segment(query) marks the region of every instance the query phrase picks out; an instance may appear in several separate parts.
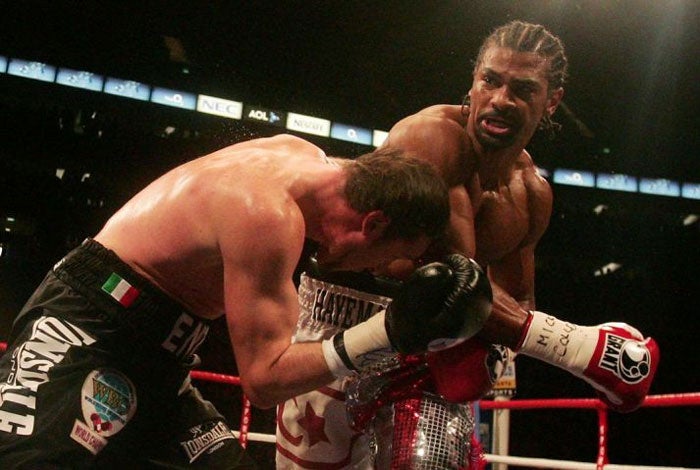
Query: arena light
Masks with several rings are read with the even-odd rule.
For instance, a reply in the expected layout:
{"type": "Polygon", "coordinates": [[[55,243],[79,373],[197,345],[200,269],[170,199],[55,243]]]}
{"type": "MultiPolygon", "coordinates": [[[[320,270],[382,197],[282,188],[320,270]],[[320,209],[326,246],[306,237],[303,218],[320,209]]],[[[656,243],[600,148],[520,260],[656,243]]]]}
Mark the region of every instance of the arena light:
{"type": "Polygon", "coordinates": [[[612,273],[620,269],[623,266],[619,263],[611,262],[594,271],[594,276],[597,277],[604,276],[612,273]]]}
{"type": "Polygon", "coordinates": [[[163,137],[170,136],[176,131],[176,127],[172,126],[166,126],[163,131],[162,135],[163,137]]]}
{"type": "Polygon", "coordinates": [[[597,215],[599,216],[604,212],[610,208],[607,205],[603,204],[599,204],[593,208],[593,212],[597,215]]]}
{"type": "Polygon", "coordinates": [[[11,216],[6,216],[5,219],[4,228],[4,232],[9,233],[11,233],[13,230],[12,226],[15,225],[15,217],[11,216]]]}
{"type": "Polygon", "coordinates": [[[696,214],[687,214],[689,215],[685,216],[682,222],[683,226],[687,226],[686,227],[690,226],[694,224],[699,220],[699,216],[696,214]]]}

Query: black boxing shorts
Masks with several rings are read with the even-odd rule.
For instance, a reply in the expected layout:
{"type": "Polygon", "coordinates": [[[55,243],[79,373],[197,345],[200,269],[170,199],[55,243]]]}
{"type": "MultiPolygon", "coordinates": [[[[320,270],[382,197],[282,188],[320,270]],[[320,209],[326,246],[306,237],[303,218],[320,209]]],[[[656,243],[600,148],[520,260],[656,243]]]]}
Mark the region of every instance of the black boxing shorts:
{"type": "Polygon", "coordinates": [[[28,301],[15,321],[8,349],[0,359],[0,468],[14,469],[81,468],[256,468],[230,430],[223,416],[190,384],[189,375],[197,347],[206,339],[209,323],[191,314],[120,260],[114,253],[89,238],[55,265],[28,301]]]}

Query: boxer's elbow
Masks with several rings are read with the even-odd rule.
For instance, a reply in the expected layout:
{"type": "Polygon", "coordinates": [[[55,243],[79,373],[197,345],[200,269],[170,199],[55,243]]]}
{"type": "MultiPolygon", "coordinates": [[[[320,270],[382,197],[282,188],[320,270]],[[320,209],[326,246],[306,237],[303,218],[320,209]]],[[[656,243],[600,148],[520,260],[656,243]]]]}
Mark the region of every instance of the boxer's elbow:
{"type": "Polygon", "coordinates": [[[248,370],[246,374],[241,373],[241,385],[243,392],[252,405],[261,409],[267,409],[272,408],[303,391],[298,389],[298,385],[295,380],[284,372],[273,368],[256,371],[248,370]]]}
{"type": "Polygon", "coordinates": [[[274,407],[288,398],[280,394],[277,385],[271,380],[245,380],[242,378],[241,383],[242,389],[245,396],[254,407],[261,409],[269,409],[274,407]]]}

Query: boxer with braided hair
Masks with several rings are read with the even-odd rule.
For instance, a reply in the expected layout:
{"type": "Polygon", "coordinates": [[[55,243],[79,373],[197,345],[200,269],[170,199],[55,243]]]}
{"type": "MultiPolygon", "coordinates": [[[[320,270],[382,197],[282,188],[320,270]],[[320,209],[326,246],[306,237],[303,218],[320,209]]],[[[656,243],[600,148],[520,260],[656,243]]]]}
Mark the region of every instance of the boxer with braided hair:
{"type": "MultiPolygon", "coordinates": [[[[615,411],[628,412],[640,406],[649,390],[659,359],[658,347],[652,338],[646,338],[636,329],[624,323],[612,323],[588,327],[579,326],[535,310],[534,281],[534,255],[536,245],[547,228],[552,208],[552,189],[540,175],[525,147],[538,129],[554,130],[552,116],[561,102],[569,67],[562,42],[542,26],[514,20],[498,28],[483,42],[474,65],[472,86],[468,95],[469,106],[438,105],[426,109],[397,123],[390,132],[385,145],[428,156],[441,171],[451,189],[452,222],[445,250],[466,253],[487,269],[494,295],[493,310],[476,340],[503,345],[520,354],[534,357],[566,370],[590,383],[606,404],[615,411]]],[[[472,368],[471,341],[449,350],[429,355],[428,361],[438,394],[453,401],[466,401],[478,398],[473,393],[474,380],[459,370],[472,368]]]]}
{"type": "MultiPolygon", "coordinates": [[[[476,337],[441,351],[432,351],[425,355],[379,358],[380,367],[369,366],[359,379],[336,383],[332,388],[286,402],[280,422],[294,442],[278,432],[278,468],[436,468],[464,468],[469,465],[469,444],[473,422],[468,402],[479,398],[490,389],[503,365],[498,360],[509,360],[509,349],[554,364],[589,382],[612,409],[623,412],[638,408],[648,392],[659,360],[657,344],[622,322],[584,328],[535,310],[535,249],[550,220],[553,196],[550,185],[540,176],[530,154],[525,149],[538,128],[553,132],[557,127],[552,118],[563,97],[569,64],[561,40],[541,25],[513,21],[495,29],[483,42],[474,64],[472,84],[464,105],[434,105],[402,120],[392,127],[383,146],[398,148],[432,162],[450,187],[451,218],[447,236],[428,250],[438,260],[446,253],[457,252],[474,259],[487,273],[493,292],[493,308],[476,337]],[[351,418],[342,440],[341,426],[322,419],[326,416],[342,419],[342,413],[330,412],[334,404],[344,408],[346,400],[351,402],[351,418]],[[441,416],[437,422],[420,422],[429,416],[441,416]],[[356,434],[369,423],[370,435],[356,434]],[[434,441],[423,439],[430,428],[434,441]],[[369,435],[368,446],[357,445],[369,435]],[[333,430],[332,439],[322,432],[333,430]]],[[[379,273],[384,277],[402,279],[416,267],[415,263],[398,260],[379,273]]],[[[335,288],[360,298],[361,285],[337,283],[335,288]]],[[[298,338],[303,340],[309,324],[299,323],[298,338]]],[[[342,325],[325,325],[335,333],[342,325]]],[[[384,292],[383,303],[392,294],[384,292]]],[[[322,331],[314,324],[313,332],[322,331]]]]}

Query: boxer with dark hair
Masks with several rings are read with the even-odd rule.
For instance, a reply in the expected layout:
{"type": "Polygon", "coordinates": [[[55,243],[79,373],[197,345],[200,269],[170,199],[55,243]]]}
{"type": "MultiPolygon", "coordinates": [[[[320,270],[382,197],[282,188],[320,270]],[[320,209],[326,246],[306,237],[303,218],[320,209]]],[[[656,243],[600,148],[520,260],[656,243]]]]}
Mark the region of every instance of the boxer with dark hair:
{"type": "Polygon", "coordinates": [[[592,384],[612,409],[624,412],[633,410],[640,406],[649,389],[658,360],[658,350],[654,339],[646,339],[633,327],[617,323],[595,327],[580,327],[535,310],[534,281],[534,254],[536,245],[548,226],[552,208],[552,189],[540,175],[525,146],[538,128],[552,129],[552,116],[563,97],[563,84],[567,74],[567,61],[561,41],[540,25],[514,21],[496,29],[484,42],[479,52],[473,74],[473,83],[468,95],[469,106],[441,105],[431,107],[401,121],[391,129],[386,144],[431,159],[450,186],[452,214],[446,250],[464,253],[486,268],[494,291],[494,309],[478,336],[490,343],[502,344],[522,354],[529,355],[566,369],[592,384]],[[632,355],[646,364],[640,376],[631,380],[618,370],[611,370],[600,364],[600,352],[613,337],[622,337],[637,349],[647,352],[632,355]],[[457,170],[469,168],[466,173],[457,170]]]}
{"type": "Polygon", "coordinates": [[[474,283],[480,274],[471,261],[459,255],[423,268],[407,289],[398,289],[397,302],[367,322],[359,322],[336,342],[291,343],[300,312],[293,277],[306,242],[314,244],[320,270],[382,270],[396,258],[417,259],[446,226],[449,215],[448,188],[429,163],[382,149],[352,160],[330,159],[316,146],[295,136],[282,135],[235,144],[178,166],[152,182],[115,213],[98,233],[65,256],[52,268],[15,320],[8,350],[0,359],[0,468],[184,468],[254,468],[221,415],[190,383],[188,370],[197,363],[196,350],[205,339],[212,319],[225,315],[243,390],[255,406],[268,407],[331,382],[340,371],[373,350],[411,344],[411,350],[424,351],[432,341],[447,341],[473,334],[481,325],[473,321],[466,306],[484,306],[491,293],[488,283],[474,283]],[[401,320],[413,316],[412,298],[432,298],[421,306],[421,312],[434,318],[424,323],[401,320]]]}
{"type": "MultiPolygon", "coordinates": [[[[397,148],[433,163],[450,187],[451,217],[447,235],[428,250],[439,259],[446,253],[458,252],[472,258],[485,269],[493,289],[493,308],[477,336],[448,348],[421,356],[377,357],[378,362],[361,372],[361,380],[339,380],[322,389],[286,402],[278,417],[278,468],[285,468],[467,468],[473,420],[468,402],[479,398],[490,389],[513,350],[556,365],[589,382],[612,409],[626,413],[640,406],[649,390],[659,359],[657,343],[622,322],[584,328],[535,310],[535,248],[548,225],[552,209],[552,190],[525,149],[538,128],[550,131],[558,127],[551,119],[562,99],[568,64],[562,41],[541,25],[513,21],[494,30],[483,42],[474,65],[472,85],[463,105],[434,105],[394,124],[383,146],[397,148]],[[352,415],[349,423],[335,424],[345,416],[339,411],[348,401],[352,415]],[[607,360],[604,351],[614,351],[607,360]],[[360,433],[369,424],[369,434],[360,433]]],[[[337,279],[334,285],[322,278],[324,292],[351,298],[362,298],[362,286],[337,279]]],[[[343,324],[326,323],[322,326],[299,320],[298,340],[322,334],[333,335],[343,324]]],[[[408,260],[395,262],[377,275],[401,279],[417,265],[408,260]]],[[[386,290],[372,301],[389,304],[391,293],[386,290]]],[[[308,291],[301,290],[302,306],[308,291]]]]}

